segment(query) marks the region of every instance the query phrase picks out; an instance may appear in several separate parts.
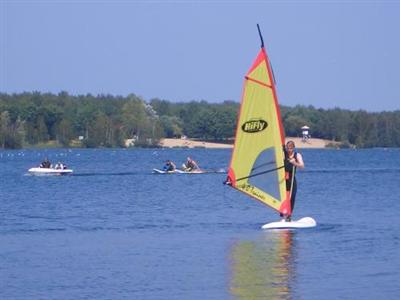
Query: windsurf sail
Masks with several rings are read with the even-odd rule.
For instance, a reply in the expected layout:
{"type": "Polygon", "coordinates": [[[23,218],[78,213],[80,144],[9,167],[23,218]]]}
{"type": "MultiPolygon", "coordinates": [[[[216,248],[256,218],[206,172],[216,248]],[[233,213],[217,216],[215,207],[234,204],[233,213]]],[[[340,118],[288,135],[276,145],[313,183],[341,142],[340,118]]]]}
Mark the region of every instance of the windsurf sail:
{"type": "Polygon", "coordinates": [[[284,133],[272,70],[264,45],[260,29],[257,24],[261,40],[261,49],[245,77],[242,97],[237,124],[235,141],[228,173],[227,183],[234,188],[254,198],[286,215],[291,215],[290,198],[290,192],[286,190],[284,162],[284,133]]]}

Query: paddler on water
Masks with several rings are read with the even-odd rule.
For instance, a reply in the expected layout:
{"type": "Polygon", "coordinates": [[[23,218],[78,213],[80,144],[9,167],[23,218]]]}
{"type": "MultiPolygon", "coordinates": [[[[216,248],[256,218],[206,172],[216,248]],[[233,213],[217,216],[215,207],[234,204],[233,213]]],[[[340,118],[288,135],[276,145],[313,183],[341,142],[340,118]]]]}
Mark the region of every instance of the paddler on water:
{"type": "Polygon", "coordinates": [[[285,217],[284,221],[289,222],[291,221],[291,215],[293,213],[294,208],[297,189],[297,183],[295,174],[297,168],[304,169],[304,162],[301,154],[295,151],[295,143],[290,140],[286,144],[284,151],[285,157],[284,163],[285,167],[286,187],[286,191],[291,191],[291,214],[289,215],[285,215],[281,214],[281,217],[285,217]]]}
{"type": "Polygon", "coordinates": [[[171,160],[167,160],[165,163],[165,164],[163,168],[164,171],[169,172],[174,172],[176,168],[176,166],[171,160]]]}
{"type": "Polygon", "coordinates": [[[187,157],[187,161],[182,165],[183,170],[187,172],[191,172],[200,169],[196,161],[194,161],[191,157],[187,157]]]}

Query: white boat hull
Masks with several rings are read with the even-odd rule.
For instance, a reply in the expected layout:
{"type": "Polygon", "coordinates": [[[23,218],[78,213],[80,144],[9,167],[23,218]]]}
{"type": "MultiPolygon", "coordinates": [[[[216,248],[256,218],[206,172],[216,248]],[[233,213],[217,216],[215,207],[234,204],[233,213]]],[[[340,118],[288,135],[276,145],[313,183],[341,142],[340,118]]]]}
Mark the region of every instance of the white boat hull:
{"type": "Polygon", "coordinates": [[[296,221],[292,221],[288,222],[282,220],[282,221],[268,223],[262,226],[262,229],[280,229],[301,228],[311,228],[316,226],[317,224],[316,222],[313,218],[309,217],[305,217],[296,221]]]}
{"type": "Polygon", "coordinates": [[[69,169],[58,169],[48,168],[44,168],[34,167],[36,168],[31,168],[28,170],[29,174],[36,175],[48,176],[51,175],[69,175],[73,173],[73,170],[69,169]]]}

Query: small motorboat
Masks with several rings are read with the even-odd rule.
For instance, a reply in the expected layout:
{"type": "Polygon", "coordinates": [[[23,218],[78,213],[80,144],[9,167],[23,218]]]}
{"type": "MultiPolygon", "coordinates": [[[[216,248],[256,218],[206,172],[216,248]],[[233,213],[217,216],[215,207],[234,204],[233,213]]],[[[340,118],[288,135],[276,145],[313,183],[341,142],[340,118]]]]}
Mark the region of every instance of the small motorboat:
{"type": "Polygon", "coordinates": [[[35,167],[28,169],[29,174],[34,175],[41,175],[45,176],[54,175],[69,175],[73,173],[73,170],[71,169],[52,168],[35,167]]]}

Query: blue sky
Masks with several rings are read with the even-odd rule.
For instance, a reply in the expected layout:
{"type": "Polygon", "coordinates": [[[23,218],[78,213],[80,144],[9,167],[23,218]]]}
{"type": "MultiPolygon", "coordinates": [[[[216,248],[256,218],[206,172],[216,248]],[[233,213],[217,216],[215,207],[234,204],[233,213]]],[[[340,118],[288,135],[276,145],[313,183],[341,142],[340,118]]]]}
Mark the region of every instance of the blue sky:
{"type": "Polygon", "coordinates": [[[173,101],[205,100],[209,102],[220,102],[226,100],[240,101],[243,77],[259,50],[260,44],[256,23],[261,26],[267,51],[272,63],[276,79],[279,102],[284,105],[312,105],[318,108],[341,108],[355,110],[379,111],[400,109],[400,1],[222,1],[137,1],[131,0],[87,1],[38,1],[0,0],[0,91],[10,93],[28,91],[53,92],[67,91],[71,94],[99,94],[126,95],[133,93],[147,100],[158,98],[173,101]]]}

